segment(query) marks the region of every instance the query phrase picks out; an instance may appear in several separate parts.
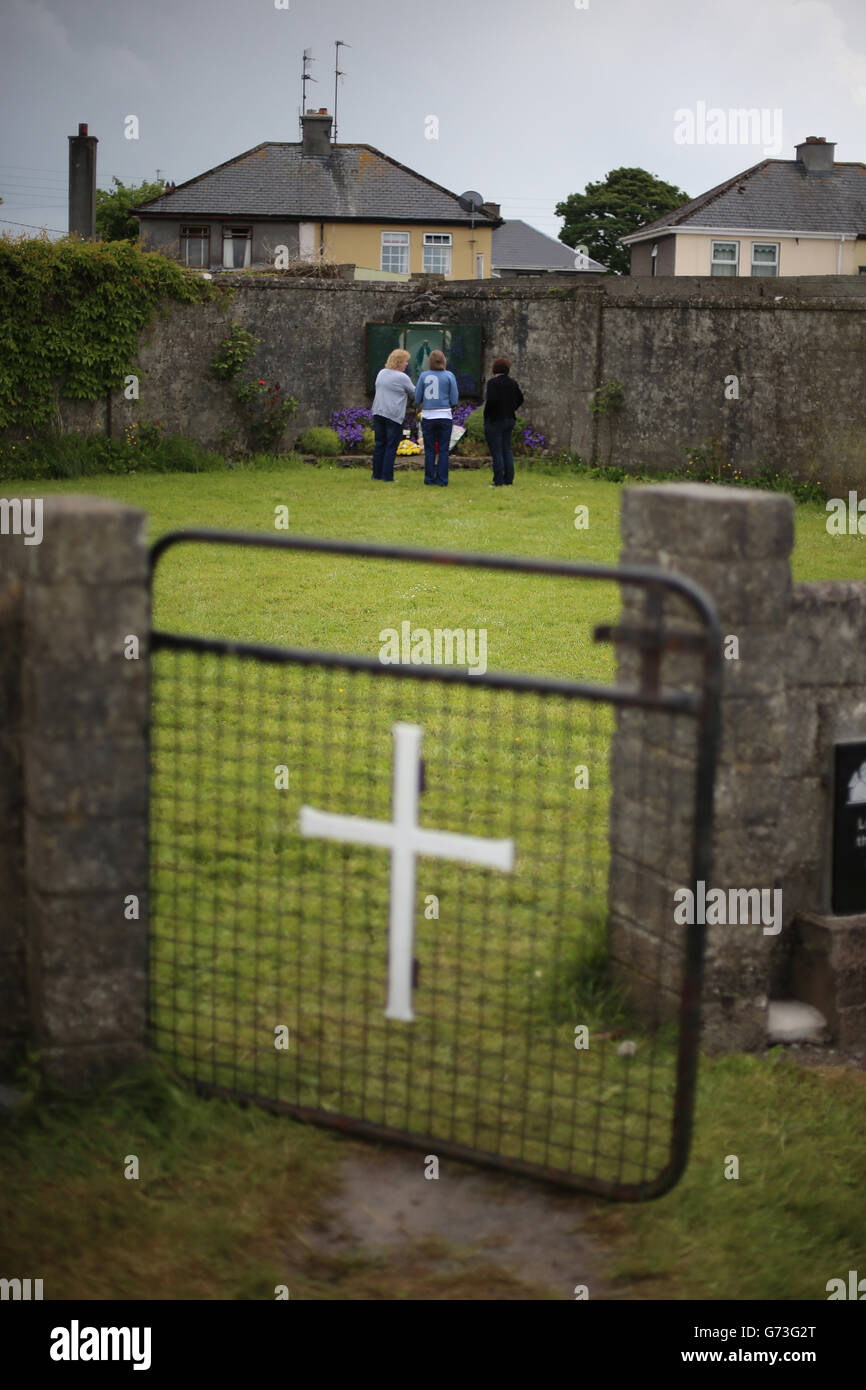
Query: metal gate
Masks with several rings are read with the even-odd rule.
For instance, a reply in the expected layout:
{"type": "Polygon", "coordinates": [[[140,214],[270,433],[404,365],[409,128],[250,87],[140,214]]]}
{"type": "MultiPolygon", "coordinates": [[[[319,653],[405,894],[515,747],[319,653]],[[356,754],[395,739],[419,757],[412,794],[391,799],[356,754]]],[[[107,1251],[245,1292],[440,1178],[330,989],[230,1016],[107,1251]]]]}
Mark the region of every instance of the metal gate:
{"type": "Polygon", "coordinates": [[[241,1098],[324,1125],[621,1199],[652,1198],[673,1186],[687,1163],[697,1059],[703,931],[672,926],[664,950],[678,953],[682,983],[672,1019],[659,994],[659,1008],[637,1011],[611,974],[608,956],[608,808],[612,739],[637,710],[653,721],[655,748],[687,755],[686,813],[670,820],[671,852],[687,854],[693,882],[708,879],[721,648],[714,608],[694,584],[664,572],[229,532],[189,531],[167,534],[152,548],[151,565],[179,543],[285,550],[287,604],[306,552],[407,566],[456,566],[508,575],[513,604],[527,574],[559,580],[567,602],[581,586],[612,582],[627,597],[620,622],[595,629],[595,639],[620,644],[620,678],[610,685],[481,670],[479,632],[448,630],[395,629],[389,656],[284,648],[156,631],[152,632],[150,1033],[152,1045],[203,1092],[241,1098]],[[667,689],[664,662],[691,660],[692,677],[667,689]]]}

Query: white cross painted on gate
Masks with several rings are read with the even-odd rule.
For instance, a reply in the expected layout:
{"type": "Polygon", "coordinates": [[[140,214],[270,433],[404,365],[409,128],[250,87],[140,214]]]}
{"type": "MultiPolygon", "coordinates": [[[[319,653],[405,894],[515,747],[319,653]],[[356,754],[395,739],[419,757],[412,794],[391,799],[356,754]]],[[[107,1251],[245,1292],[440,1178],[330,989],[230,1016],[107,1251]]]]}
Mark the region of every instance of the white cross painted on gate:
{"type": "Polygon", "coordinates": [[[412,1009],[412,976],[416,857],[422,854],[511,871],[515,860],[513,839],[496,840],[420,828],[417,822],[420,773],[420,749],[423,732],[419,725],[398,722],[393,725],[394,767],[392,822],[332,814],[302,805],[300,812],[300,834],[309,837],[319,837],[389,849],[391,853],[389,963],[389,979],[386,1018],[410,1022],[415,1018],[412,1009]]]}

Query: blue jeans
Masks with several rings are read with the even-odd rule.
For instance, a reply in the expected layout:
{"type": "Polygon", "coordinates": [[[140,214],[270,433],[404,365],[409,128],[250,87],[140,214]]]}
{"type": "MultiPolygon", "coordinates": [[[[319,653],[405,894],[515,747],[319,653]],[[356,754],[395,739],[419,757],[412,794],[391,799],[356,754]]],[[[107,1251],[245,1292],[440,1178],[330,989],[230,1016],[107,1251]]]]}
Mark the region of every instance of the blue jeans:
{"type": "Polygon", "coordinates": [[[373,480],[393,481],[396,451],[402,437],[402,424],[381,415],[373,415],[373,425],[375,441],[372,468],[372,476],[373,480]]]}
{"type": "Polygon", "coordinates": [[[485,422],[484,428],[485,438],[490,448],[492,459],[494,485],[512,485],[514,478],[514,463],[511,446],[511,438],[515,423],[514,417],[503,421],[485,422]]]}
{"type": "Polygon", "coordinates": [[[444,487],[448,485],[449,457],[450,440],[452,431],[452,422],[450,418],[426,420],[422,415],[421,425],[425,450],[425,484],[436,484],[444,487]],[[439,446],[438,463],[436,457],[436,442],[439,446]]]}

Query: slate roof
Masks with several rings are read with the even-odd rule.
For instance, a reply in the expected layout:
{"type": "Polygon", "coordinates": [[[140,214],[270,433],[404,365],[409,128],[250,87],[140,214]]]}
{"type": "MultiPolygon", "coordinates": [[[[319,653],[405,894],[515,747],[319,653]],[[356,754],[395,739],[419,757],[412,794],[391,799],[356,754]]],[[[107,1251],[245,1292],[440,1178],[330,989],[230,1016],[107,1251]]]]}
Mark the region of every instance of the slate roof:
{"type": "MultiPolygon", "coordinates": [[[[456,195],[368,145],[336,144],[328,156],[303,156],[301,142],[291,143],[264,143],[146,203],[132,210],[141,215],[260,217],[277,217],[306,219],[444,222],[470,223],[471,215],[462,208],[456,195]]],[[[500,220],[480,211],[475,216],[475,222],[497,225],[500,220]]]]}
{"type": "Polygon", "coordinates": [[[839,162],[827,173],[807,173],[799,162],[767,159],[666,215],[641,227],[621,240],[626,245],[663,230],[675,230],[679,227],[768,231],[814,232],[832,234],[866,234],[866,163],[839,162]]]}
{"type": "MultiPolygon", "coordinates": [[[[492,235],[492,270],[530,270],[576,272],[574,249],[532,227],[523,220],[507,220],[500,226],[495,228],[492,235]]],[[[605,272],[605,267],[590,258],[585,270],[605,272]]]]}

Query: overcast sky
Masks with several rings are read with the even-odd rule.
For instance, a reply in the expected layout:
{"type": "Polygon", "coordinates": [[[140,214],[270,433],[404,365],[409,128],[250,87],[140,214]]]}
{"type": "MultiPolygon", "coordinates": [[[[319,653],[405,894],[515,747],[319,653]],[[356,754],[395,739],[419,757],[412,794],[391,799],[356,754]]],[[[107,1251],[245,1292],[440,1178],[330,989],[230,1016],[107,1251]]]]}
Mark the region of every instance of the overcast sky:
{"type": "Polygon", "coordinates": [[[555,236],[561,224],[552,211],[556,202],[619,166],[641,166],[695,196],[767,156],[794,158],[793,145],[809,134],[836,140],[836,159],[866,161],[866,2],[860,0],[747,0],[508,0],[287,0],[202,0],[0,0],[0,214],[8,231],[11,222],[66,230],[67,137],[84,121],[98,138],[98,183],[106,188],[114,174],[127,183],[161,175],[180,183],[262,142],[298,139],[302,50],[311,48],[317,84],[308,87],[308,106],[333,108],[335,39],[344,40],[338,115],[340,142],[368,143],[457,193],[475,188],[503,210],[555,236]],[[699,144],[677,143],[674,132],[687,133],[680,111],[698,113],[703,108],[756,108],[781,121],[781,144],[699,144]],[[138,117],[139,139],[125,139],[125,120],[138,117]]]}

